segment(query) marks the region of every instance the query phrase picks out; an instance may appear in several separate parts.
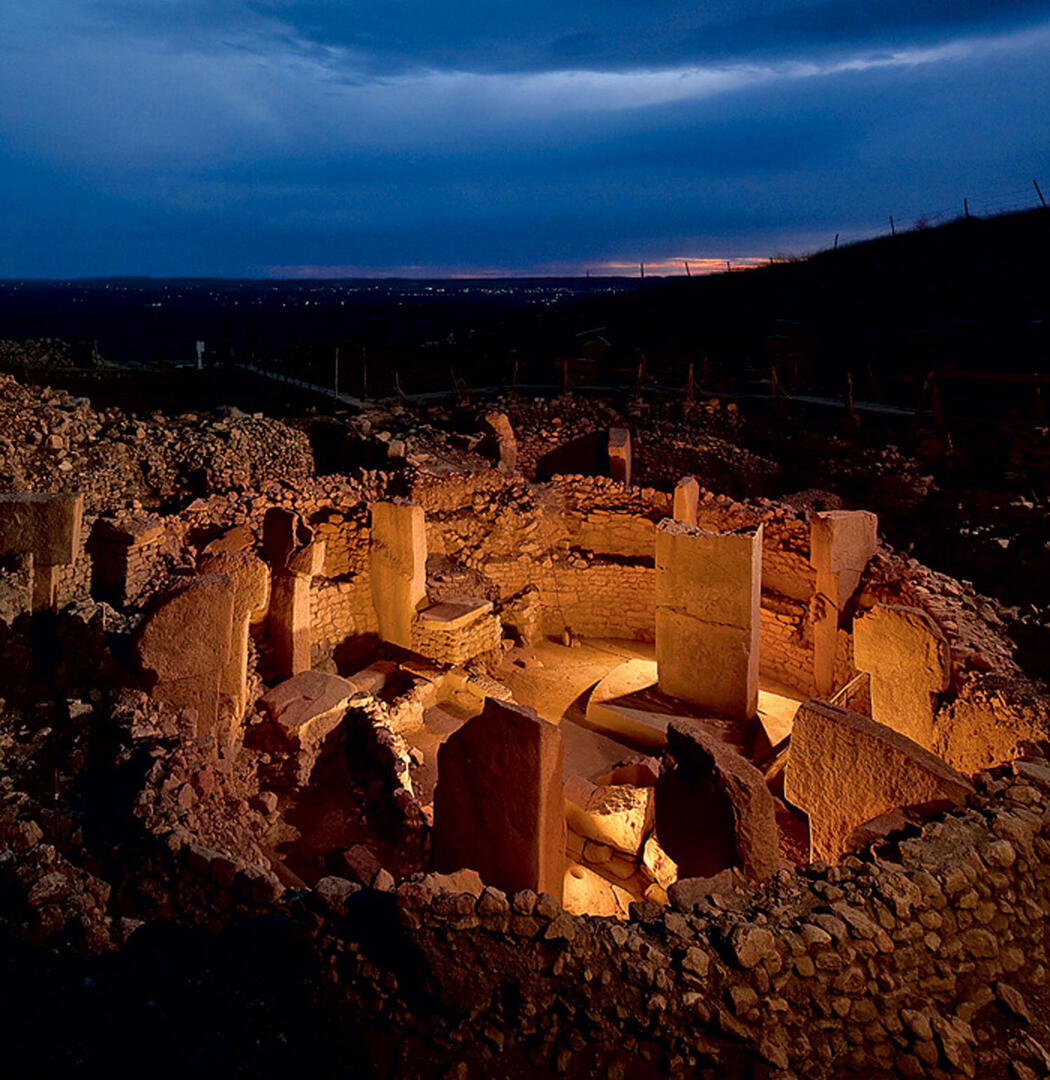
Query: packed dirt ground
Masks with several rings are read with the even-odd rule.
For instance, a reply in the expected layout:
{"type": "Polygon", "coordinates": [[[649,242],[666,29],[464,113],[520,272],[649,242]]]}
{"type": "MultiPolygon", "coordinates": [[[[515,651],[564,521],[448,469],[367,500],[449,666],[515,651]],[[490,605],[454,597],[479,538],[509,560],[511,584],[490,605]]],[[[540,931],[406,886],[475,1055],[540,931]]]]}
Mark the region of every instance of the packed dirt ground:
{"type": "Polygon", "coordinates": [[[209,412],[136,414],[0,375],[0,935],[11,1061],[46,1074],[93,1068],[258,1077],[313,1065],[361,1076],[1036,1077],[1050,1075],[1050,992],[1046,979],[1050,836],[1050,504],[1013,476],[995,494],[965,487],[951,459],[884,445],[862,426],[810,433],[780,410],[745,416],[733,401],[504,396],[301,411],[278,420],[226,404],[209,412]]]}

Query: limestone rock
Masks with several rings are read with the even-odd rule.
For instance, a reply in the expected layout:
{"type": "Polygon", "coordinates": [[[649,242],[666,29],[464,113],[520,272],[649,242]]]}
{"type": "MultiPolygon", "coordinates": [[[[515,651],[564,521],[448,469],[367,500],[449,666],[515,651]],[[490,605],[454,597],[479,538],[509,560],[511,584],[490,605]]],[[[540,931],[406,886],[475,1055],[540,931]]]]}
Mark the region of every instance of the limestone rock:
{"type": "Polygon", "coordinates": [[[809,815],[812,858],[833,862],[846,851],[846,840],[858,825],[900,807],[945,807],[962,802],[974,789],[968,779],[925,749],[895,731],[875,721],[824,702],[808,701],[796,713],[785,777],[785,798],[809,815]]]}
{"type": "Polygon", "coordinates": [[[438,751],[438,779],[434,802],[433,852],[435,869],[448,873],[466,867],[476,870],[484,882],[509,892],[524,889],[546,892],[560,900],[564,883],[565,832],[562,770],[563,752],[561,732],[530,709],[487,698],[482,713],[469,720],[448,738],[438,751]]]}
{"type": "Polygon", "coordinates": [[[761,773],[752,764],[690,720],[673,720],[668,729],[668,754],[675,766],[662,774],[657,786],[657,831],[661,844],[685,876],[710,876],[730,865],[737,865],[747,878],[764,879],[781,867],[775,804],[761,773]]]}
{"type": "Polygon", "coordinates": [[[654,824],[654,789],[626,785],[598,786],[579,776],[571,776],[565,782],[565,814],[568,825],[578,834],[632,855],[639,853],[654,824]]]}

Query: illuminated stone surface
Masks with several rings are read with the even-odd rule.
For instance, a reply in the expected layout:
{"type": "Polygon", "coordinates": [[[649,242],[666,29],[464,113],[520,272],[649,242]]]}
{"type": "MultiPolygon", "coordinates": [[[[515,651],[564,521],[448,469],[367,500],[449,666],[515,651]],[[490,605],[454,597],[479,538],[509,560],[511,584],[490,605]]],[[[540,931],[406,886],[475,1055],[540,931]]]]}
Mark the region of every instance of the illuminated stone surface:
{"type": "Polygon", "coordinates": [[[969,780],[913,741],[881,723],[820,701],[805,702],[796,716],[785,775],[785,797],[809,816],[812,858],[824,861],[838,860],[845,851],[845,842],[856,827],[895,808],[912,806],[943,807],[962,803],[973,788],[969,780]]]}
{"type": "Polygon", "coordinates": [[[759,622],[762,552],[762,527],[733,533],[712,533],[665,518],[656,532],[656,653],[660,691],[732,718],[748,719],[756,713],[758,702],[759,649],[759,622]]]}

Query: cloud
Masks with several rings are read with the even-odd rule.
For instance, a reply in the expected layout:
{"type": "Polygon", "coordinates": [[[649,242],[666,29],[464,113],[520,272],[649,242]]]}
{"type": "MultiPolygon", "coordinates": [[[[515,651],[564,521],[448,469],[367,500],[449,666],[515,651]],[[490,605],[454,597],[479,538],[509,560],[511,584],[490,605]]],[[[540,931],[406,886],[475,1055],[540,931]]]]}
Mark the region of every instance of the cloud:
{"type": "Polygon", "coordinates": [[[19,208],[0,227],[0,273],[242,273],[274,266],[485,267],[579,265],[678,257],[760,257],[820,240],[828,230],[869,229],[897,207],[940,205],[971,183],[991,190],[1004,179],[1050,169],[1050,151],[1038,137],[1050,78],[1050,29],[1036,24],[1039,4],[887,3],[865,20],[853,0],[830,3],[582,3],[339,4],[172,0],[40,0],[13,10],[0,52],[0,195],[19,208]]]}

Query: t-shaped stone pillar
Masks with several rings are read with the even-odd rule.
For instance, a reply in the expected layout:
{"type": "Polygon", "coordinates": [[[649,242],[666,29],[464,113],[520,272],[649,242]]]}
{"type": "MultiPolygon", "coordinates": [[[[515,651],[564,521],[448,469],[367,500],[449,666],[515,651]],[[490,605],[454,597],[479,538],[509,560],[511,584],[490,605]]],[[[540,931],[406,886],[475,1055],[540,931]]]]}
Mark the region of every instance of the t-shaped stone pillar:
{"type": "Polygon", "coordinates": [[[487,698],[483,713],[469,720],[448,738],[438,752],[439,781],[435,790],[433,844],[435,868],[441,872],[469,868],[476,870],[485,883],[508,892],[527,889],[550,894],[561,902],[565,867],[565,819],[563,785],[563,747],[561,729],[539,717],[532,709],[487,698]]]}
{"type": "Polygon", "coordinates": [[[631,484],[632,464],[631,438],[629,429],[623,428],[610,428],[608,438],[608,460],[610,477],[627,485],[631,484]]]}
{"type": "Polygon", "coordinates": [[[197,735],[217,736],[218,703],[220,674],[229,659],[233,612],[234,582],[226,575],[208,574],[190,578],[158,597],[146,615],[135,639],[135,653],[141,667],[153,676],[152,696],[159,701],[177,708],[194,708],[197,713],[197,735]]]}
{"type": "Polygon", "coordinates": [[[513,473],[516,467],[517,455],[517,444],[513,429],[506,414],[498,411],[488,411],[483,418],[483,429],[487,431],[489,437],[495,444],[497,456],[497,466],[500,471],[508,474],[513,473]]]}
{"type": "Polygon", "coordinates": [[[757,712],[762,551],[762,527],[728,533],[710,532],[665,518],[658,526],[656,536],[656,612],[655,629],[659,687],[662,692],[733,719],[750,719],[757,712]]]}
{"type": "Polygon", "coordinates": [[[263,529],[264,556],[272,570],[269,616],[270,637],[274,655],[275,675],[281,680],[311,668],[310,581],[322,569],[324,558],[324,542],[313,540],[313,531],[301,523],[299,515],[281,508],[272,508],[266,512],[263,529]]]}
{"type": "Polygon", "coordinates": [[[370,561],[372,598],[377,617],[380,639],[408,649],[412,649],[412,627],[418,610],[426,602],[426,570],[427,548],[424,511],[420,506],[404,501],[374,502],[372,509],[370,561]]]}
{"type": "Polygon", "coordinates": [[[0,495],[0,558],[29,554],[33,555],[33,586],[32,607],[34,611],[53,610],[56,605],[57,567],[74,562],[79,552],[82,520],[83,497],[79,495],[13,493],[0,495]]]}
{"type": "Polygon", "coordinates": [[[934,695],[948,689],[951,670],[949,646],[941,631],[926,612],[909,606],[878,604],[853,620],[854,661],[858,670],[870,673],[872,719],[906,736],[928,750],[933,748],[934,695]]]}
{"type": "Polygon", "coordinates": [[[834,664],[837,651],[841,612],[847,605],[858,585],[861,576],[877,548],[877,515],[867,511],[834,510],[814,513],[810,523],[810,562],[816,572],[815,595],[813,612],[814,638],[814,682],[818,696],[830,696],[838,687],[834,686],[834,664]]]}
{"type": "Polygon", "coordinates": [[[220,693],[229,698],[233,709],[235,730],[243,719],[246,702],[246,685],[249,625],[255,615],[262,613],[266,609],[269,587],[269,575],[265,563],[249,551],[225,551],[202,554],[198,561],[198,569],[203,574],[224,574],[233,581],[233,606],[230,656],[220,675],[220,693]]]}
{"type": "Polygon", "coordinates": [[[973,790],[971,782],[934,755],[894,730],[870,719],[818,700],[803,703],[795,717],[785,774],[784,795],[791,804],[805,811],[810,823],[811,859],[836,862],[849,848],[849,837],[856,827],[898,807],[961,804],[973,790]]]}
{"type": "Polygon", "coordinates": [[[695,477],[690,476],[680,479],[674,489],[672,515],[675,520],[691,526],[696,526],[697,522],[699,499],[699,485],[695,477]]]}

